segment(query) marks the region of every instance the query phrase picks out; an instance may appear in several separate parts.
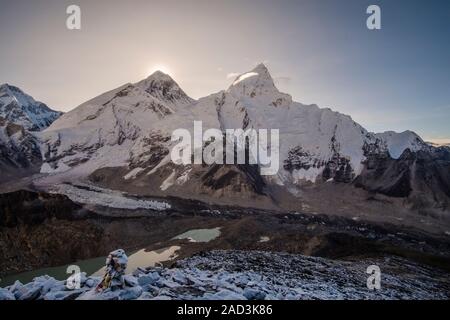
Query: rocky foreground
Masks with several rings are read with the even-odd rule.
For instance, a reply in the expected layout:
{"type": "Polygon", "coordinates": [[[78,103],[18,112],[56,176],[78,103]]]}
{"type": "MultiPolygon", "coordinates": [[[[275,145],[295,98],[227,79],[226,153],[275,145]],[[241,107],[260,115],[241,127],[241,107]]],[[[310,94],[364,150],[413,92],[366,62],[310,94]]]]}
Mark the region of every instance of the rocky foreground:
{"type": "Polygon", "coordinates": [[[86,300],[151,300],[174,299],[192,300],[201,299],[211,300],[238,299],[247,300],[304,299],[450,299],[450,277],[448,273],[419,265],[397,257],[390,257],[375,259],[355,259],[355,261],[343,261],[289,254],[254,251],[210,251],[176,262],[172,268],[155,267],[136,270],[133,274],[125,276],[125,288],[113,291],[108,289],[101,293],[96,293],[95,288],[100,281],[100,277],[88,277],[82,273],[80,289],[68,290],[65,281],[59,281],[47,276],[35,278],[33,282],[24,285],[19,282],[0,290],[0,300],[69,300],[73,299],[86,300]],[[378,265],[381,270],[381,289],[372,291],[367,288],[367,279],[369,275],[365,271],[369,265],[378,265]]]}

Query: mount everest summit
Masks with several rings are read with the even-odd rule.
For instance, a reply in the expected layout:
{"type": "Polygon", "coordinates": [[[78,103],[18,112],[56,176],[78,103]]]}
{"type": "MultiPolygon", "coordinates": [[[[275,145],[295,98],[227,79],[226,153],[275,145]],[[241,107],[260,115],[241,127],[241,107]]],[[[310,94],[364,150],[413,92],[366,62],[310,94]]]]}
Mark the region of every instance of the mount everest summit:
{"type": "MultiPolygon", "coordinates": [[[[291,96],[278,90],[266,66],[260,64],[252,70],[237,77],[227,89],[196,100],[189,97],[170,76],[158,71],[138,83],[124,85],[92,99],[58,118],[56,114],[48,117],[48,121],[32,121],[40,118],[24,111],[13,118],[0,103],[0,115],[23,126],[26,133],[36,139],[41,154],[40,165],[41,176],[64,179],[89,180],[112,189],[126,189],[138,194],[182,197],[219,202],[227,202],[249,206],[257,203],[281,205],[288,203],[302,202],[306,189],[331,190],[347,188],[364,190],[370,194],[379,194],[392,198],[406,199],[404,204],[413,209],[433,208],[433,210],[448,211],[450,200],[450,149],[432,147],[411,131],[401,132],[371,133],[347,116],[326,108],[294,102],[291,96]],[[192,130],[194,121],[202,121],[204,129],[280,129],[280,168],[276,176],[260,176],[258,169],[251,165],[175,165],[170,158],[172,131],[181,128],[192,130]],[[45,129],[39,133],[35,129],[45,129]]],[[[24,102],[21,109],[13,105],[8,108],[26,110],[24,102]]]]}

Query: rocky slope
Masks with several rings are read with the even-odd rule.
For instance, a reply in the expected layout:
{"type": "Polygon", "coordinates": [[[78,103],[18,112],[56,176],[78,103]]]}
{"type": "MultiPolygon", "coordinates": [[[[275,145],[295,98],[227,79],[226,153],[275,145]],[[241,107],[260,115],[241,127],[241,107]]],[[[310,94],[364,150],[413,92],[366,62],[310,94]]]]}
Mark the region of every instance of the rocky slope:
{"type": "Polygon", "coordinates": [[[126,288],[113,291],[107,290],[101,293],[96,293],[94,288],[100,281],[100,277],[88,277],[82,273],[80,289],[69,290],[63,281],[59,281],[47,276],[38,277],[32,282],[24,285],[19,282],[0,290],[0,299],[19,300],[69,300],[73,299],[86,300],[170,300],[174,299],[191,300],[266,300],[353,299],[387,299],[391,300],[402,299],[449,299],[450,285],[448,275],[436,269],[422,267],[403,259],[392,257],[373,259],[359,259],[355,261],[342,261],[280,253],[237,251],[212,251],[177,262],[174,268],[158,268],[138,269],[131,275],[125,276],[126,288]],[[382,273],[381,289],[372,291],[366,287],[368,275],[365,270],[371,265],[378,265],[382,273]]]}
{"type": "Polygon", "coordinates": [[[386,154],[368,153],[365,167],[361,175],[356,178],[355,185],[359,186],[371,191],[378,192],[393,197],[406,198],[410,199],[412,208],[420,210],[431,207],[439,208],[445,211],[450,208],[450,149],[445,147],[440,147],[421,150],[414,152],[407,150],[397,159],[393,159],[386,154]]]}

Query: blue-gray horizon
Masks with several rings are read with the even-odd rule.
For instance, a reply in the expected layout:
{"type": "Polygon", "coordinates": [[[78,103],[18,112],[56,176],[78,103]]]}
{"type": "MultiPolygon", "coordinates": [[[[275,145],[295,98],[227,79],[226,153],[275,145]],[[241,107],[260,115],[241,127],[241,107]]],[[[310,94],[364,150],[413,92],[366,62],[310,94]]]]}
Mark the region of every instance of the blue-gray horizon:
{"type": "Polygon", "coordinates": [[[8,83],[19,87],[39,100],[58,110],[67,111],[96,96],[126,83],[139,81],[158,69],[171,75],[189,96],[199,98],[227,88],[237,74],[251,70],[259,61],[267,64],[279,89],[292,95],[294,100],[307,104],[314,104],[347,114],[371,132],[414,130],[426,140],[441,143],[450,143],[450,43],[448,39],[450,28],[450,2],[444,0],[422,1],[387,1],[351,0],[340,2],[330,0],[308,1],[281,0],[276,2],[268,0],[183,0],[131,0],[126,2],[115,0],[56,0],[16,1],[0,0],[0,83],[8,83]],[[66,26],[66,8],[73,3],[81,8],[81,30],[68,30],[66,26]],[[367,6],[377,4],[381,9],[381,30],[369,30],[366,25],[367,6]]]}

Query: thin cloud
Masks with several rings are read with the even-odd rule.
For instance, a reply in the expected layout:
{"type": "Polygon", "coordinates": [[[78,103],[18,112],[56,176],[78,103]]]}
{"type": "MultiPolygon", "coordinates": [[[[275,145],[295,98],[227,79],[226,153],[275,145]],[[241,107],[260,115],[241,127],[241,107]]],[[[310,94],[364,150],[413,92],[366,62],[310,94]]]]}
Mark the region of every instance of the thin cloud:
{"type": "Polygon", "coordinates": [[[274,81],[278,84],[282,84],[284,85],[289,84],[292,80],[292,78],[287,76],[277,76],[279,77],[274,77],[274,81]]]}
{"type": "Polygon", "coordinates": [[[241,74],[239,73],[231,72],[233,73],[228,73],[226,77],[228,78],[226,79],[233,79],[239,76],[241,74]]]}
{"type": "Polygon", "coordinates": [[[437,146],[446,146],[450,145],[450,138],[438,138],[436,139],[430,138],[425,140],[432,143],[437,146]]]}

